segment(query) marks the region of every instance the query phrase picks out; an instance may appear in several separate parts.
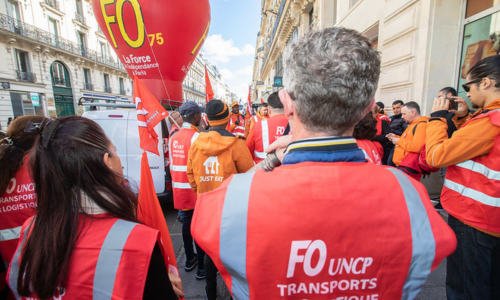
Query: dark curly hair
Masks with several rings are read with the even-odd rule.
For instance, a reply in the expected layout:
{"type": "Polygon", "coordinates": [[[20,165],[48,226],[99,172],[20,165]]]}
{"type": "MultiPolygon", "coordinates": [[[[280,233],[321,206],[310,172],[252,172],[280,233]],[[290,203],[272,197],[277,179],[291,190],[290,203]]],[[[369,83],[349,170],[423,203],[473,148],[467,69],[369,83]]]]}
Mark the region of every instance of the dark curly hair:
{"type": "Polygon", "coordinates": [[[373,118],[373,114],[369,113],[355,125],[353,133],[354,138],[358,140],[371,140],[376,137],[377,131],[377,127],[376,129],[377,121],[377,120],[373,118]]]}

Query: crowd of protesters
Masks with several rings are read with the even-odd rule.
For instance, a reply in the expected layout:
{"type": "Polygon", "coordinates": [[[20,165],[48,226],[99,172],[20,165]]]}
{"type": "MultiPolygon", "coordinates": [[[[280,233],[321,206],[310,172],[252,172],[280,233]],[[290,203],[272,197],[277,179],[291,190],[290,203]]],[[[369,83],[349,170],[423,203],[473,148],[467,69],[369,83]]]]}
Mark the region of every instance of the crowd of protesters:
{"type": "MultiPolygon", "coordinates": [[[[240,104],[211,100],[204,108],[189,100],[170,116],[169,159],[175,208],[180,211],[187,272],[197,269],[195,278],[206,281],[205,293],[208,300],[217,299],[217,271],[221,275],[234,299],[414,299],[429,275],[447,256],[446,290],[448,299],[500,299],[500,78],[500,56],[486,57],[469,70],[464,87],[474,112],[451,86],[437,91],[430,116],[423,115],[418,102],[402,99],[383,104],[374,100],[380,74],[380,55],[365,37],[355,31],[343,28],[330,28],[308,34],[287,49],[284,89],[271,94],[255,115],[240,113],[240,104]],[[420,178],[438,171],[443,186],[439,204],[434,208],[420,178]],[[444,209],[449,214],[448,225],[437,211],[444,209]]],[[[162,256],[158,231],[141,224],[137,217],[137,198],[123,183],[121,162],[112,143],[96,122],[80,117],[48,119],[36,115],[15,118],[0,139],[0,245],[1,263],[0,299],[176,299],[184,297],[180,280],[168,271],[162,256]]]]}

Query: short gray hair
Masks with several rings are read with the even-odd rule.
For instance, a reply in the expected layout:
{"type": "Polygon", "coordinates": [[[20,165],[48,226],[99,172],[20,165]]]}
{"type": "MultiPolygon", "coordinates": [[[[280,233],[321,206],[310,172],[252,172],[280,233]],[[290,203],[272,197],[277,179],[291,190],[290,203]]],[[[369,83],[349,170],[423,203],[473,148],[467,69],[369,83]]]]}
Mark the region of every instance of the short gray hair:
{"type": "Polygon", "coordinates": [[[380,57],[378,52],[373,48],[368,39],[356,31],[343,28],[334,27],[318,31],[310,32],[286,50],[286,67],[284,71],[284,86],[294,100],[299,118],[307,130],[324,132],[334,135],[341,135],[354,127],[362,118],[376,91],[380,73],[380,57]]]}

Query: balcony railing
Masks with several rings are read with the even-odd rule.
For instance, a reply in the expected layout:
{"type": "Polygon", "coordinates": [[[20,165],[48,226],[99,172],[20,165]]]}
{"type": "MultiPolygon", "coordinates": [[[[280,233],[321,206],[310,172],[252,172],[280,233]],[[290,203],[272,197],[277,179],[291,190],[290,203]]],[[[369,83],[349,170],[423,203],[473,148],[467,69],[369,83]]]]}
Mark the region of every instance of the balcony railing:
{"type": "Polygon", "coordinates": [[[84,83],[84,87],[82,87],[86,90],[90,90],[93,91],[94,89],[93,84],[91,83],[84,83]]]}
{"type": "Polygon", "coordinates": [[[44,2],[49,6],[58,10],[60,10],[60,8],[59,1],[55,0],[45,0],[44,2]]]}
{"type": "Polygon", "coordinates": [[[80,15],[79,13],[75,13],[75,20],[81,23],[86,24],[84,16],[80,15]]]}
{"type": "Polygon", "coordinates": [[[270,49],[275,35],[276,33],[277,28],[280,21],[280,19],[284,9],[284,7],[287,1],[281,1],[281,2],[278,13],[276,17],[272,33],[269,41],[270,43],[268,48],[267,49],[266,54],[264,59],[264,63],[266,61],[269,54],[270,49]]]}
{"type": "Polygon", "coordinates": [[[190,91],[201,96],[205,96],[205,95],[204,91],[200,91],[194,88],[188,86],[184,84],[183,85],[183,89],[189,90],[190,91]]]}
{"type": "Polygon", "coordinates": [[[55,85],[61,85],[66,86],[66,82],[64,78],[62,78],[55,77],[53,78],[54,84],[55,85]]]}
{"type": "Polygon", "coordinates": [[[264,51],[264,47],[260,47],[257,49],[257,53],[263,52],[264,51]]]}
{"type": "Polygon", "coordinates": [[[264,85],[264,82],[262,81],[257,81],[256,84],[256,86],[259,86],[264,85]]]}
{"type": "Polygon", "coordinates": [[[56,35],[38,28],[15,19],[4,14],[0,14],[0,28],[20,35],[32,39],[38,43],[44,43],[69,52],[74,54],[83,56],[97,62],[105,64],[115,68],[124,70],[124,67],[116,60],[111,57],[103,55],[94,50],[89,49],[86,47],[79,44],[60,37],[56,35]]]}
{"type": "Polygon", "coordinates": [[[124,88],[120,88],[120,94],[122,95],[126,95],[126,92],[124,88]]]}
{"type": "Polygon", "coordinates": [[[112,88],[108,86],[105,86],[104,89],[105,92],[108,93],[112,93],[112,88]]]}
{"type": "Polygon", "coordinates": [[[27,81],[32,83],[36,83],[36,74],[31,72],[24,72],[17,70],[16,71],[17,75],[17,79],[23,81],[27,81]]]}

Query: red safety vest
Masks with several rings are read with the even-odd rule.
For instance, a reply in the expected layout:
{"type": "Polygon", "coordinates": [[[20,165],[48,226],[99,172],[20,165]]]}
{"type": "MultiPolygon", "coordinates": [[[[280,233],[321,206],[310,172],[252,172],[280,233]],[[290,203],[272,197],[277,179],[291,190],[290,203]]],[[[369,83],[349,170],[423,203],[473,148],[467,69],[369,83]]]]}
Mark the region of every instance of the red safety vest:
{"type": "MultiPolygon", "coordinates": [[[[466,161],[457,164],[449,167],[446,173],[445,181],[441,197],[441,202],[445,210],[456,218],[476,228],[497,233],[500,233],[500,136],[497,136],[493,147],[489,154],[466,161]]],[[[462,128],[474,121],[481,118],[489,117],[491,123],[496,126],[500,126],[500,110],[494,110],[471,119],[464,124],[462,128]]]]}
{"type": "Polygon", "coordinates": [[[365,155],[365,158],[371,162],[377,165],[381,165],[382,163],[381,158],[382,160],[383,154],[383,148],[380,143],[377,142],[364,139],[365,140],[355,140],[358,145],[363,151],[365,155]]]}
{"type": "Polygon", "coordinates": [[[213,192],[199,195],[192,223],[192,234],[198,244],[213,260],[235,299],[287,299],[291,300],[312,299],[364,299],[411,299],[415,297],[431,271],[438,266],[442,259],[451,254],[456,248],[456,239],[453,232],[432,206],[423,185],[410,179],[397,169],[378,166],[368,163],[328,162],[303,162],[299,164],[282,166],[271,172],[263,171],[234,175],[213,192]],[[271,222],[263,211],[282,211],[271,222]]]}
{"type": "Polygon", "coordinates": [[[238,119],[240,122],[241,123],[237,126],[235,128],[233,131],[229,131],[233,134],[237,136],[245,136],[245,121],[244,117],[240,114],[235,114],[231,113],[230,119],[228,127],[231,125],[233,125],[238,119]]]}
{"type": "Polygon", "coordinates": [[[0,196],[0,253],[2,258],[5,263],[9,263],[15,252],[23,223],[29,218],[35,214],[36,206],[36,198],[35,187],[28,172],[27,161],[27,156],[25,162],[11,180],[4,194],[0,196]]]}
{"type": "Polygon", "coordinates": [[[170,168],[172,180],[172,187],[174,199],[174,205],[175,209],[184,210],[194,209],[196,202],[197,196],[190,186],[186,173],[187,169],[188,154],[192,143],[197,139],[199,132],[193,128],[191,124],[184,122],[182,128],[182,129],[171,138],[169,142],[170,164],[170,168]]]}
{"type": "Polygon", "coordinates": [[[288,121],[284,114],[280,114],[282,115],[277,115],[270,118],[261,120],[257,123],[255,123],[253,136],[255,148],[252,154],[255,164],[259,163],[266,158],[266,154],[264,150],[277,139],[282,136],[286,128],[288,121]]]}
{"type": "MultiPolygon", "coordinates": [[[[143,225],[111,217],[110,215],[101,214],[97,216],[108,218],[91,218],[81,215],[79,224],[81,234],[77,241],[70,260],[66,289],[55,295],[53,299],[109,299],[124,300],[143,299],[144,288],[153,249],[159,238],[159,232],[143,225]]],[[[20,262],[22,258],[21,250],[24,244],[27,228],[31,223],[31,219],[23,225],[20,246],[16,251],[7,275],[8,282],[17,299],[40,299],[33,295],[29,298],[20,297],[17,292],[17,284],[20,262]]]]}

